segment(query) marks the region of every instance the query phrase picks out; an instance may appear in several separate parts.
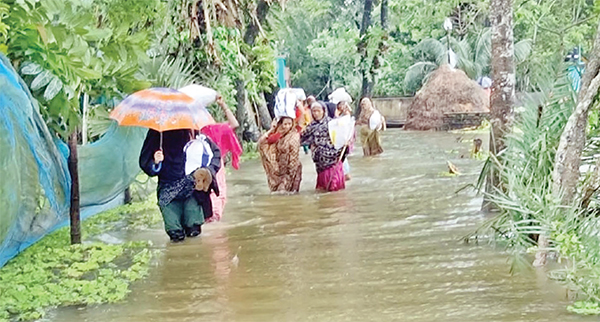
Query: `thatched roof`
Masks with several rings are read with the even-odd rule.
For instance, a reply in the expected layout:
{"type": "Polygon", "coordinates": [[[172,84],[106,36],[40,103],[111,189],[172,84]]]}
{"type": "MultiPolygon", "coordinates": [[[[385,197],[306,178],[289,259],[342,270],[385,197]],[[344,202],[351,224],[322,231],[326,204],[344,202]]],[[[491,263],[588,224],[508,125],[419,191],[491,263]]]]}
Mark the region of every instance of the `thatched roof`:
{"type": "Polygon", "coordinates": [[[485,91],[476,82],[472,80],[461,70],[452,68],[447,65],[443,65],[434,72],[426,83],[416,95],[408,111],[407,121],[405,128],[409,130],[438,130],[442,128],[444,113],[489,113],[489,98],[485,91]]]}

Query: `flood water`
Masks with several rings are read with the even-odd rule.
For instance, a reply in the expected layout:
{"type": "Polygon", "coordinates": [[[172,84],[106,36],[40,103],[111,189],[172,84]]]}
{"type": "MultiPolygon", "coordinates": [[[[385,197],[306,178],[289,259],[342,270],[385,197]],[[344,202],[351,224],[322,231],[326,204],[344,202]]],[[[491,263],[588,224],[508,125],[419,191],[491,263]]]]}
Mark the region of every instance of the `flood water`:
{"type": "Polygon", "coordinates": [[[51,321],[130,321],[134,322],[233,321],[247,322],[326,321],[591,321],[566,312],[567,299],[565,289],[546,279],[543,273],[527,269],[511,277],[507,254],[487,244],[463,244],[459,238],[472,231],[486,218],[479,212],[481,201],[472,191],[454,192],[477,179],[482,162],[469,158],[469,144],[462,141],[480,137],[485,141],[487,134],[422,133],[391,130],[383,135],[385,154],[374,158],[363,158],[359,147],[350,159],[353,177],[346,190],[338,193],[318,194],[313,191],[316,175],[309,157],[303,155],[304,177],[301,194],[293,196],[269,195],[265,176],[259,161],[249,161],[229,176],[229,202],[223,222],[206,225],[202,237],[179,244],[168,244],[165,233],[159,230],[144,232],[136,238],[150,238],[161,252],[149,278],[134,285],[125,303],[78,308],[59,309],[50,315],[51,321]],[[463,172],[457,177],[443,176],[448,159],[463,172]]]}

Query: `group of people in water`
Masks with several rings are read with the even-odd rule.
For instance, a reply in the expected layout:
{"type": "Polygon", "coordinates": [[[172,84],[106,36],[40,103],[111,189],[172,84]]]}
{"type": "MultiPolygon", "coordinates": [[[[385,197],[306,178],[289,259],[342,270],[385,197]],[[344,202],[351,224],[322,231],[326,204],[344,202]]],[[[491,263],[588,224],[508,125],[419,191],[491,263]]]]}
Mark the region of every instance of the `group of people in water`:
{"type": "MultiPolygon", "coordinates": [[[[203,223],[221,220],[227,199],[227,189],[223,157],[230,154],[233,167],[237,170],[242,149],[235,133],[239,123],[219,95],[216,101],[227,118],[227,122],[204,126],[200,131],[186,129],[160,132],[150,129],[143,145],[139,161],[141,169],[149,176],[158,176],[158,204],[164,220],[165,230],[173,242],[181,242],[187,237],[199,237],[203,223]]],[[[345,189],[346,181],[350,179],[350,168],[347,157],[354,149],[354,136],[338,149],[332,142],[329,124],[334,118],[352,116],[350,101],[344,100],[335,103],[318,101],[313,96],[305,97],[297,96],[289,112],[276,115],[271,127],[258,141],[258,148],[271,193],[299,193],[302,177],[302,166],[300,155],[302,147],[311,152],[318,176],[316,187],[318,191],[336,191],[345,189]]],[[[361,112],[356,124],[365,156],[377,155],[383,152],[380,142],[380,132],[385,129],[385,122],[368,97],[360,101],[361,112]]]]}
{"type": "MultiPolygon", "coordinates": [[[[302,178],[302,166],[299,153],[301,145],[309,147],[318,174],[317,179],[316,189],[320,191],[337,191],[345,188],[345,182],[350,179],[350,169],[347,157],[353,150],[355,141],[353,137],[340,149],[336,149],[331,139],[328,124],[334,118],[352,115],[352,110],[348,101],[340,101],[331,108],[332,104],[328,102],[317,101],[314,97],[310,96],[305,99],[297,99],[295,107],[295,115],[281,115],[275,119],[270,130],[261,137],[258,142],[258,147],[270,190],[279,193],[295,193],[299,191],[302,178]]],[[[363,150],[365,156],[379,155],[383,152],[380,141],[380,131],[385,130],[385,120],[376,121],[377,126],[371,126],[371,119],[376,111],[370,98],[363,98],[360,102],[361,112],[357,122],[363,150]]]]}

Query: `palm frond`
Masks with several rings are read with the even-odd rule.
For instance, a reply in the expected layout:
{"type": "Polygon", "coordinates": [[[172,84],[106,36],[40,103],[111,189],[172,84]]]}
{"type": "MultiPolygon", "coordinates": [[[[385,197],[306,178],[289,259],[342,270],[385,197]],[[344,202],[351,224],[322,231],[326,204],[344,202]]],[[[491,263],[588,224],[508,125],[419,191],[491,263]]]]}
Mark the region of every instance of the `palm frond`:
{"type": "Polygon", "coordinates": [[[440,40],[429,38],[424,40],[417,44],[413,50],[414,56],[419,60],[424,61],[422,60],[433,61],[438,61],[440,57],[444,57],[446,53],[446,45],[440,40]]]}
{"type": "Polygon", "coordinates": [[[438,67],[437,64],[430,62],[417,62],[408,68],[405,77],[404,82],[405,88],[411,91],[415,91],[425,82],[427,77],[438,67]]]}
{"type": "Polygon", "coordinates": [[[459,41],[455,39],[451,38],[451,48],[454,50],[458,57],[458,67],[466,73],[470,78],[474,79],[478,77],[481,69],[472,58],[473,53],[470,45],[467,40],[464,39],[459,41]]]}
{"type": "Polygon", "coordinates": [[[162,56],[154,58],[148,62],[141,65],[141,69],[140,71],[145,78],[150,80],[154,86],[176,88],[180,88],[195,82],[197,78],[194,72],[194,67],[192,64],[188,64],[185,59],[181,57],[173,58],[162,56]]]}
{"type": "Polygon", "coordinates": [[[99,105],[95,105],[90,107],[90,112],[88,116],[87,127],[88,136],[90,142],[96,141],[98,139],[107,132],[109,128],[114,121],[109,118],[109,114],[108,110],[105,106],[99,105]]]}
{"type": "Polygon", "coordinates": [[[515,55],[515,59],[517,63],[520,63],[526,60],[530,55],[532,51],[533,47],[533,41],[530,39],[525,39],[515,43],[514,47],[515,55]]]}
{"type": "Polygon", "coordinates": [[[491,28],[484,28],[479,35],[474,45],[475,47],[474,60],[477,65],[484,66],[489,66],[491,58],[491,28]]]}

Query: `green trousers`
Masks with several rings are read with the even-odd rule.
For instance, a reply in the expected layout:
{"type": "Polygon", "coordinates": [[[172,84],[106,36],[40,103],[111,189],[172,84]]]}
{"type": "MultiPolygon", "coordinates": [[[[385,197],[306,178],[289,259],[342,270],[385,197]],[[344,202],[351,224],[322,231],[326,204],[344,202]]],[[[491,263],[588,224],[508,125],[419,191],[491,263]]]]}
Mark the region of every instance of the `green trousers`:
{"type": "Polygon", "coordinates": [[[184,227],[190,228],[194,225],[202,225],[204,222],[204,218],[202,210],[198,203],[192,196],[184,200],[174,200],[166,206],[161,206],[160,209],[163,217],[165,229],[167,232],[177,230],[183,230],[184,227]]]}

